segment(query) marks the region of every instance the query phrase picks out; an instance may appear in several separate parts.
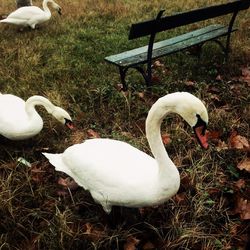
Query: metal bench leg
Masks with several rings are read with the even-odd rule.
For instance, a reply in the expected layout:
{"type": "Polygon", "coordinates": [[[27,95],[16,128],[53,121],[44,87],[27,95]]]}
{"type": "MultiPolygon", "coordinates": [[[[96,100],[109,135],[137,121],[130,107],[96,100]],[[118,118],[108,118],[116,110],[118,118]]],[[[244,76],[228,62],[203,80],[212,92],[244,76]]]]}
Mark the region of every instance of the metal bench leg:
{"type": "Polygon", "coordinates": [[[128,87],[126,83],[125,76],[126,78],[126,73],[128,69],[129,68],[119,67],[120,76],[121,80],[121,82],[123,86],[122,90],[125,91],[129,88],[128,87]]]}

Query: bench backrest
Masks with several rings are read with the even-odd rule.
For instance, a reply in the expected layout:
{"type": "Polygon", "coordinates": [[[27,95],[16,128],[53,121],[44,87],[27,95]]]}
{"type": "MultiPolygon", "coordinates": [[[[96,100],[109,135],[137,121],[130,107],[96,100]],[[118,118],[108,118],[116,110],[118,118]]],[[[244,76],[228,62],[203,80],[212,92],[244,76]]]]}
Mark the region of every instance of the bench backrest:
{"type": "Polygon", "coordinates": [[[201,8],[185,12],[174,14],[174,15],[142,22],[134,24],[132,24],[129,35],[129,39],[133,39],[154,34],[163,31],[193,23],[205,20],[224,15],[232,13],[237,13],[241,10],[248,9],[250,5],[250,0],[239,0],[228,3],[201,8]]]}

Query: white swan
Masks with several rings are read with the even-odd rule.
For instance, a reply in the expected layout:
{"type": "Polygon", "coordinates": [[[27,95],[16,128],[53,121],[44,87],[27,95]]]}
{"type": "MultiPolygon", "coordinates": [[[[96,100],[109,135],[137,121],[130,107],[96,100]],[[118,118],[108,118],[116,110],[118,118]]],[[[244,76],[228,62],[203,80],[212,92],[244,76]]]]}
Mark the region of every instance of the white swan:
{"type": "Polygon", "coordinates": [[[36,25],[44,22],[49,20],[51,17],[51,13],[49,8],[48,7],[48,3],[51,3],[53,8],[57,10],[60,15],[61,13],[61,9],[59,5],[57,4],[52,0],[43,0],[43,10],[36,6],[26,6],[19,8],[13,12],[8,15],[6,19],[0,20],[0,22],[4,23],[8,23],[17,25],[24,26],[24,27],[29,26],[33,29],[35,29],[36,25]]]}
{"type": "Polygon", "coordinates": [[[44,106],[46,110],[60,122],[72,128],[72,121],[70,115],[63,109],[52,104],[47,98],[40,96],[33,96],[29,98],[26,102],[22,99],[14,95],[8,94],[0,94],[0,135],[12,140],[20,140],[27,139],[36,135],[42,130],[43,126],[43,121],[42,119],[35,109],[35,105],[40,105],[44,106]]]}
{"type": "Polygon", "coordinates": [[[89,191],[96,202],[102,205],[104,210],[109,214],[113,205],[131,207],[141,207],[161,204],[177,193],[180,183],[180,178],[178,170],[167,154],[161,139],[160,127],[163,119],[167,114],[172,112],[181,115],[194,130],[201,145],[206,148],[208,147],[205,134],[206,127],[208,120],[208,116],[206,108],[200,100],[191,94],[184,92],[176,92],[165,96],[161,98],[151,107],[146,120],[146,135],[154,158],[132,146],[124,142],[110,139],[90,139],[80,144],[73,145],[68,148],[61,154],[57,154],[43,153],[53,166],[54,165],[56,170],[64,172],[73,178],[80,186],[89,191]]]}

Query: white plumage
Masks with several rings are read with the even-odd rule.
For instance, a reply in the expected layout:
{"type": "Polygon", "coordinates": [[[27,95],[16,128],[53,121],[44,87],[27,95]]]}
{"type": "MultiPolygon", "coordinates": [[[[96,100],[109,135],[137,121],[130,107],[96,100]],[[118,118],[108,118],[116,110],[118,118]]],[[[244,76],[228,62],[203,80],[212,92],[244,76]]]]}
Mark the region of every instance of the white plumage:
{"type": "Polygon", "coordinates": [[[28,26],[32,28],[33,29],[35,29],[36,25],[48,21],[51,17],[51,13],[49,8],[48,7],[48,3],[51,3],[53,8],[57,10],[60,15],[61,13],[61,9],[59,5],[57,4],[52,0],[43,0],[43,10],[36,6],[26,6],[19,8],[13,12],[8,15],[6,19],[0,20],[0,22],[12,24],[26,27],[28,26]]]}
{"type": "Polygon", "coordinates": [[[46,110],[60,122],[69,126],[70,128],[72,125],[72,121],[70,115],[63,109],[52,104],[47,98],[40,96],[33,96],[29,98],[26,102],[19,97],[9,94],[0,94],[0,135],[12,140],[20,140],[27,139],[36,135],[42,130],[43,126],[43,121],[42,119],[35,109],[35,105],[40,105],[44,106],[46,110]]]}
{"type": "Polygon", "coordinates": [[[125,142],[109,139],[91,139],[79,144],[71,146],[60,154],[55,154],[43,153],[55,167],[56,170],[64,172],[73,178],[80,186],[89,191],[96,202],[102,205],[104,210],[109,213],[113,205],[117,205],[129,207],[140,207],[156,205],[163,203],[177,193],[180,183],[180,178],[178,170],[167,154],[161,139],[160,126],[163,119],[168,113],[173,112],[182,116],[194,129],[200,142],[205,148],[208,146],[206,141],[205,130],[208,119],[207,110],[201,101],[193,95],[183,92],[178,92],[161,97],[150,109],[146,122],[146,135],[154,158],[141,151],[125,142]]]}

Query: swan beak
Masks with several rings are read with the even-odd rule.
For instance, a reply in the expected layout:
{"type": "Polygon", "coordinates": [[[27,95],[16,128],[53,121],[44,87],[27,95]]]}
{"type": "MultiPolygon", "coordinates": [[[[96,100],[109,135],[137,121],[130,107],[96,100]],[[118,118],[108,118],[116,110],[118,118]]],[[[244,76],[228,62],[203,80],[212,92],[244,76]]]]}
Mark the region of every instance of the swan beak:
{"type": "Polygon", "coordinates": [[[59,15],[62,15],[61,8],[57,8],[59,9],[57,11],[59,15]]]}
{"type": "Polygon", "coordinates": [[[206,126],[203,125],[201,126],[194,127],[194,131],[198,141],[201,146],[205,149],[207,149],[209,145],[208,144],[207,140],[207,136],[205,132],[206,132],[206,126]]]}
{"type": "Polygon", "coordinates": [[[69,129],[73,129],[74,128],[73,123],[72,121],[65,118],[65,124],[69,129]]]}

